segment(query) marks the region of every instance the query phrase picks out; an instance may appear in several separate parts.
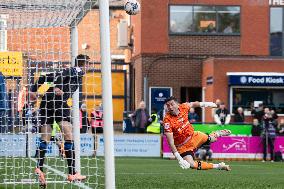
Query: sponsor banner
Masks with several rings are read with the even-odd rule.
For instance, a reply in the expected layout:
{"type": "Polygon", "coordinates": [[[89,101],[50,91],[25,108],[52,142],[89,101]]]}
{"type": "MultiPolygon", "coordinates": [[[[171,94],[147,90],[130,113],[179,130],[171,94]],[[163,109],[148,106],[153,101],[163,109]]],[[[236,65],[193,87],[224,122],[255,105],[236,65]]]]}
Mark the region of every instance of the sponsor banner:
{"type": "Polygon", "coordinates": [[[20,78],[23,74],[23,56],[21,52],[0,52],[0,70],[3,74],[5,76],[20,76],[20,78]]]}
{"type": "Polygon", "coordinates": [[[284,76],[263,76],[245,75],[230,75],[229,78],[229,85],[233,85],[250,86],[284,86],[284,76]]]}
{"type": "Polygon", "coordinates": [[[170,146],[168,144],[167,139],[165,135],[164,134],[162,138],[163,140],[163,144],[162,149],[163,147],[162,151],[163,149],[163,158],[175,158],[175,157],[171,151],[170,146]]]}
{"type": "Polygon", "coordinates": [[[80,144],[81,144],[80,146],[81,156],[93,156],[94,154],[94,135],[90,134],[81,134],[80,137],[80,141],[81,139],[80,144]]]}
{"type": "MultiPolygon", "coordinates": [[[[122,156],[141,157],[160,157],[161,143],[161,137],[160,135],[148,134],[126,134],[122,135],[115,135],[114,138],[114,155],[117,156],[122,156]]],[[[98,135],[97,148],[97,155],[99,156],[103,156],[104,154],[104,140],[103,135],[98,135]]]]}
{"type": "MultiPolygon", "coordinates": [[[[0,156],[26,157],[24,156],[26,156],[27,140],[27,135],[11,135],[0,134],[0,156]]],[[[80,146],[81,156],[90,156],[94,155],[94,136],[91,134],[81,134],[80,137],[81,143],[80,141],[80,146]]],[[[36,154],[36,150],[38,147],[40,143],[40,134],[30,134],[29,139],[29,153],[28,155],[32,157],[36,154]]],[[[47,150],[46,155],[48,157],[53,156],[59,156],[59,149],[55,142],[49,142],[47,146],[47,150]]]]}
{"type": "Polygon", "coordinates": [[[262,153],[262,141],[260,137],[221,137],[219,138],[218,138],[217,142],[211,144],[211,148],[214,153],[262,153]]]}
{"type": "MultiPolygon", "coordinates": [[[[262,158],[263,151],[263,147],[262,138],[260,137],[222,137],[218,138],[217,142],[211,144],[211,148],[213,152],[213,158],[262,158]]],[[[284,137],[276,137],[274,145],[274,152],[281,151],[283,157],[284,153],[284,137]]]]}
{"type": "Polygon", "coordinates": [[[0,156],[2,156],[21,157],[26,156],[26,135],[17,135],[5,134],[1,134],[0,137],[0,156]]]}
{"type": "MultiPolygon", "coordinates": [[[[235,159],[259,159],[263,158],[263,154],[261,153],[213,153],[212,158],[217,158],[224,159],[228,158],[235,159]]],[[[269,155],[268,153],[267,158],[270,158],[270,154],[269,155]]]]}
{"type": "MultiPolygon", "coordinates": [[[[212,143],[210,147],[213,152],[213,158],[260,158],[262,157],[263,149],[262,138],[260,137],[246,137],[248,136],[241,137],[235,136],[237,137],[220,137],[216,142],[212,143]]],[[[274,150],[275,152],[279,151],[282,152],[283,157],[284,155],[284,137],[276,137],[274,145],[274,150]]],[[[165,136],[163,136],[163,157],[173,157],[165,136]]]]}

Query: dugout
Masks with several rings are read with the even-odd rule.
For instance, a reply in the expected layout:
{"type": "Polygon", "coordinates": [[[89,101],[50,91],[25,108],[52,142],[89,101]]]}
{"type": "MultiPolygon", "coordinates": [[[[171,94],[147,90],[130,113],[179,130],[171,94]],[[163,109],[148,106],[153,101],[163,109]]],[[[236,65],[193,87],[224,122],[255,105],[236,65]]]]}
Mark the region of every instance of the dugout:
{"type": "MultiPolygon", "coordinates": [[[[214,101],[217,99],[221,99],[226,105],[232,116],[238,107],[243,107],[247,123],[251,121],[251,111],[254,106],[261,102],[267,107],[275,109],[278,115],[284,117],[284,60],[279,59],[261,58],[254,58],[248,57],[246,58],[209,58],[203,62],[202,77],[203,96],[205,101],[214,101]]],[[[205,109],[205,122],[213,122],[211,109],[205,109]]]]}

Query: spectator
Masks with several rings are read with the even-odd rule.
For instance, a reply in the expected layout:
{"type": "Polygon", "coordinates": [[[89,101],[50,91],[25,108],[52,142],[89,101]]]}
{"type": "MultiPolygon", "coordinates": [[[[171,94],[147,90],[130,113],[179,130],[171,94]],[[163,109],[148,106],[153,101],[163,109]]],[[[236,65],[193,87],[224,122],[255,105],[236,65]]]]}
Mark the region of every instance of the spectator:
{"type": "Polygon", "coordinates": [[[103,111],[98,108],[97,109],[95,105],[93,112],[92,110],[91,115],[91,119],[92,133],[94,134],[99,133],[103,133],[103,128],[104,124],[103,119],[103,111]]]}
{"type": "Polygon", "coordinates": [[[275,122],[272,117],[271,112],[269,112],[265,114],[263,118],[263,125],[262,123],[263,130],[262,136],[263,148],[263,162],[266,161],[268,145],[269,145],[271,157],[271,160],[273,163],[274,159],[274,143],[276,135],[275,122]]]}
{"type": "Polygon", "coordinates": [[[264,115],[270,113],[270,109],[268,108],[264,108],[264,115]]]}
{"type": "Polygon", "coordinates": [[[274,109],[273,109],[270,111],[272,115],[272,117],[275,121],[276,120],[278,119],[278,116],[274,109]]]}
{"type": "Polygon", "coordinates": [[[81,126],[80,129],[80,133],[87,133],[88,130],[90,125],[88,117],[87,109],[86,108],[86,104],[82,104],[80,110],[81,123],[80,126],[81,126]]]}
{"type": "Polygon", "coordinates": [[[238,107],[237,112],[235,114],[234,118],[234,122],[239,123],[244,123],[245,119],[243,111],[243,108],[242,107],[238,107]]]}
{"type": "Polygon", "coordinates": [[[216,112],[220,106],[221,102],[220,98],[219,100],[218,98],[215,102],[215,103],[217,106],[217,108],[212,108],[212,118],[215,119],[215,116],[216,112]]]}
{"type": "Polygon", "coordinates": [[[190,123],[194,123],[199,121],[199,117],[197,113],[195,113],[195,109],[194,108],[190,108],[190,110],[188,114],[188,119],[190,123]]]}
{"type": "Polygon", "coordinates": [[[229,124],[230,122],[231,117],[228,110],[225,108],[225,104],[223,102],[220,104],[220,108],[216,111],[215,117],[214,115],[215,121],[216,123],[220,125],[222,125],[229,124]]]}
{"type": "Polygon", "coordinates": [[[277,131],[278,135],[283,136],[284,136],[284,119],[282,119],[284,118],[280,119],[280,123],[278,124],[277,131]]]}
{"type": "Polygon", "coordinates": [[[150,117],[148,121],[149,121],[148,125],[146,131],[147,129],[147,133],[152,133],[159,134],[161,130],[161,125],[158,119],[157,110],[154,108],[152,111],[151,117],[150,117]]]}
{"type": "Polygon", "coordinates": [[[205,30],[205,32],[210,33],[216,33],[216,28],[215,28],[213,23],[210,23],[205,30]]]}
{"type": "Polygon", "coordinates": [[[262,129],[259,123],[258,119],[253,119],[253,124],[252,125],[251,132],[252,136],[260,136],[261,135],[261,131],[262,129]]]}
{"type": "Polygon", "coordinates": [[[251,113],[253,117],[254,118],[258,119],[258,122],[261,123],[262,121],[262,117],[263,119],[264,113],[263,104],[261,104],[263,103],[259,104],[257,108],[253,109],[251,113]]]}
{"type": "Polygon", "coordinates": [[[224,29],[223,33],[229,34],[227,33],[233,33],[234,23],[232,22],[224,29]]]}
{"type": "Polygon", "coordinates": [[[136,128],[135,129],[136,133],[144,133],[145,131],[146,126],[149,118],[149,115],[147,110],[145,106],[145,102],[143,101],[141,101],[139,105],[138,109],[136,109],[134,113],[131,116],[132,122],[132,126],[136,128]]]}

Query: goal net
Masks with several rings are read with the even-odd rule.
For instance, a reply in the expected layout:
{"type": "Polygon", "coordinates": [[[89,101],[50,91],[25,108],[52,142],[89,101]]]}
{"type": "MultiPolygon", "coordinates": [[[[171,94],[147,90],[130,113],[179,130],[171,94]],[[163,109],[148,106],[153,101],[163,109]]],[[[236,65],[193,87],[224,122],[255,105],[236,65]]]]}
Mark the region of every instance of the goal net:
{"type": "MultiPolygon", "coordinates": [[[[104,188],[104,157],[97,157],[97,135],[102,132],[102,114],[101,100],[94,97],[102,95],[98,89],[101,85],[100,66],[94,64],[99,54],[90,48],[90,39],[94,38],[94,31],[90,29],[95,18],[92,8],[97,4],[96,0],[0,0],[0,104],[0,188],[40,188],[40,179],[34,174],[41,151],[45,150],[45,158],[43,166],[43,171],[48,188],[104,188]],[[84,58],[89,57],[81,71],[85,73],[82,77],[82,82],[76,81],[79,85],[76,91],[73,91],[71,80],[64,82],[69,76],[62,76],[65,70],[71,70],[75,65],[77,55],[83,55],[84,58]],[[67,178],[69,171],[66,144],[67,139],[70,143],[74,142],[70,148],[74,150],[76,154],[74,158],[76,165],[75,172],[87,176],[85,181],[68,182],[67,178]],[[70,121],[73,125],[73,138],[69,141],[70,137],[62,126],[65,121],[70,121]],[[43,135],[47,137],[46,146],[42,147],[43,135]],[[55,94],[55,88],[59,88],[63,93],[55,94]],[[43,129],[42,124],[54,129],[43,129]],[[43,82],[38,82],[40,77],[45,78],[43,82]],[[33,90],[36,97],[30,95],[33,90]],[[53,80],[48,80],[50,74],[53,80]],[[70,115],[65,113],[71,110],[70,115]],[[62,111],[59,115],[57,111],[62,111]],[[57,118],[61,115],[61,119],[57,118]]],[[[73,69],[77,78],[79,72],[78,69],[73,69]]]]}

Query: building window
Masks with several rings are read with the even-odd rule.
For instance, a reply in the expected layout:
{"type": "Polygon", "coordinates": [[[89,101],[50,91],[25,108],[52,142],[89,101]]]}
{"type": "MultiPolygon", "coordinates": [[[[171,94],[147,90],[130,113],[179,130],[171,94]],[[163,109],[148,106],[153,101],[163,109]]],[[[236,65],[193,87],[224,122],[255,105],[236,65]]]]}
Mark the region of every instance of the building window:
{"type": "Polygon", "coordinates": [[[196,28],[195,32],[202,33],[216,33],[216,26],[217,28],[216,21],[216,12],[215,7],[205,6],[195,6],[194,9],[194,21],[196,28]]]}
{"type": "Polygon", "coordinates": [[[207,35],[214,34],[230,35],[235,34],[240,35],[240,6],[184,6],[174,5],[170,7],[170,22],[169,26],[170,34],[203,34],[207,35]]]}
{"type": "Polygon", "coordinates": [[[171,14],[170,17],[171,17],[170,22],[170,32],[173,33],[181,33],[194,32],[193,21],[193,7],[191,6],[171,6],[170,9],[171,14]]]}
{"type": "Polygon", "coordinates": [[[283,50],[283,8],[279,7],[271,7],[270,10],[270,55],[273,56],[282,56],[284,55],[283,50]]]}
{"type": "Polygon", "coordinates": [[[7,22],[5,18],[5,14],[4,16],[2,15],[1,14],[0,21],[0,51],[6,51],[7,49],[7,22]]]}
{"type": "Polygon", "coordinates": [[[245,111],[250,111],[259,103],[254,103],[257,102],[262,102],[265,108],[266,107],[267,107],[271,109],[275,109],[277,114],[284,114],[284,89],[282,88],[277,88],[279,89],[273,88],[234,88],[232,89],[233,95],[232,93],[233,101],[233,113],[236,112],[236,111],[238,107],[242,107],[245,111]]]}

